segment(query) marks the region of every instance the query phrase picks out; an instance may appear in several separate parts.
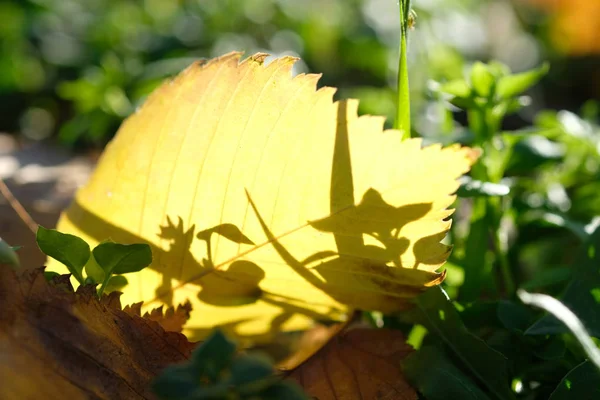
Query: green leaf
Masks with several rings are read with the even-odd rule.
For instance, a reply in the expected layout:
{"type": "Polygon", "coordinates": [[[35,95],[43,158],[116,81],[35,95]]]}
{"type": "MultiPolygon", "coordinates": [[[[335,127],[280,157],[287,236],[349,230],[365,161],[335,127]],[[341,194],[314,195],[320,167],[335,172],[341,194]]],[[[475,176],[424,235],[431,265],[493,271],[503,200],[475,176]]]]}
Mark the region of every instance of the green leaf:
{"type": "Polygon", "coordinates": [[[600,399],[600,372],[592,362],[586,361],[573,369],[565,376],[549,398],[549,400],[593,400],[600,399]]]}
{"type": "Polygon", "coordinates": [[[600,350],[587,331],[583,324],[573,312],[558,300],[545,294],[531,294],[521,289],[516,293],[523,303],[540,308],[550,313],[559,320],[569,329],[588,357],[600,370],[600,350]]]}
{"type": "Polygon", "coordinates": [[[565,282],[570,279],[573,275],[572,270],[567,267],[550,267],[552,268],[547,268],[537,271],[534,277],[528,281],[521,284],[521,288],[528,290],[532,290],[539,289],[554,285],[565,282]]]}
{"type": "Polygon", "coordinates": [[[152,387],[154,391],[160,398],[169,399],[184,399],[191,398],[191,395],[200,389],[202,384],[206,386],[210,386],[217,383],[222,372],[232,361],[236,351],[236,344],[230,341],[221,331],[217,330],[198,347],[192,354],[190,361],[184,364],[174,365],[167,367],[159,377],[154,382],[152,387]]]}
{"type": "Polygon", "coordinates": [[[450,399],[473,400],[489,400],[490,398],[467,376],[451,362],[445,354],[444,350],[435,346],[429,345],[410,355],[402,361],[402,365],[404,374],[428,400],[445,400],[450,399]]]}
{"type": "Polygon", "coordinates": [[[411,134],[410,105],[409,77],[408,73],[407,50],[407,34],[408,18],[410,6],[410,0],[399,0],[401,26],[400,35],[400,53],[398,69],[398,78],[397,97],[398,95],[397,111],[394,128],[400,130],[402,140],[410,138],[411,134]]]}
{"type": "Polygon", "coordinates": [[[510,331],[521,333],[525,331],[530,326],[535,314],[531,309],[521,304],[504,300],[498,303],[497,312],[497,317],[504,327],[510,331]]]}
{"type": "Polygon", "coordinates": [[[454,357],[458,359],[490,394],[494,399],[513,399],[508,372],[508,363],[506,358],[500,353],[492,349],[483,341],[468,331],[462,322],[454,306],[450,301],[441,287],[435,286],[416,298],[416,309],[405,314],[413,322],[417,322],[426,327],[429,332],[443,341],[454,357]]]}
{"type": "Polygon", "coordinates": [[[528,222],[533,221],[541,222],[544,224],[563,228],[567,229],[583,241],[588,240],[589,235],[586,231],[585,225],[568,217],[567,215],[556,212],[551,212],[540,210],[531,210],[523,215],[523,220],[528,222]]]}
{"type": "Polygon", "coordinates": [[[564,359],[566,348],[565,342],[558,336],[550,336],[547,341],[546,341],[533,349],[533,353],[538,357],[544,360],[560,360],[564,359]]]}
{"type": "Polygon", "coordinates": [[[266,360],[258,357],[240,356],[234,360],[231,367],[232,379],[232,383],[236,385],[243,385],[268,378],[272,373],[272,365],[266,360]]]}
{"type": "Polygon", "coordinates": [[[93,279],[94,282],[98,283],[103,282],[106,276],[105,272],[96,261],[92,253],[89,259],[84,268],[86,273],[87,277],[93,279]]]}
{"type": "Polygon", "coordinates": [[[6,264],[11,266],[16,269],[16,268],[20,267],[19,259],[13,248],[7,244],[4,240],[0,238],[0,264],[6,264]]]}
{"type": "Polygon", "coordinates": [[[64,264],[77,280],[83,285],[84,280],[82,274],[83,268],[90,257],[90,247],[84,240],[76,236],[59,232],[57,230],[49,229],[39,226],[36,236],[37,243],[42,252],[51,257],[64,264]]]}
{"type": "Polygon", "coordinates": [[[56,272],[52,271],[44,271],[44,279],[45,277],[46,281],[50,281],[54,278],[60,276],[60,274],[56,272]]]}
{"type": "Polygon", "coordinates": [[[271,399],[308,400],[301,390],[297,385],[283,381],[275,375],[272,365],[266,360],[260,357],[245,355],[236,355],[236,345],[226,337],[221,331],[217,330],[193,352],[188,363],[167,367],[153,384],[153,391],[162,399],[180,400],[203,399],[244,399],[248,398],[265,399],[271,399]]]}
{"type": "Polygon", "coordinates": [[[279,400],[283,399],[288,400],[308,400],[308,397],[298,385],[293,382],[287,381],[283,382],[280,382],[273,385],[261,393],[261,400],[279,400]]]}
{"type": "Polygon", "coordinates": [[[470,301],[476,299],[479,295],[483,287],[487,275],[491,273],[491,264],[487,256],[489,251],[490,229],[490,215],[487,211],[487,205],[486,198],[482,197],[478,197],[474,199],[470,224],[470,229],[467,237],[465,246],[468,250],[460,263],[464,268],[465,274],[464,283],[460,290],[460,301],[470,301]]]}
{"type": "Polygon", "coordinates": [[[98,264],[104,270],[107,275],[128,273],[140,271],[152,263],[152,254],[150,246],[146,244],[136,244],[126,245],[110,242],[104,242],[95,247],[92,252],[95,259],[98,264]]]}
{"type": "Polygon", "coordinates": [[[439,90],[450,95],[461,98],[469,98],[471,95],[471,89],[469,85],[465,79],[457,79],[448,82],[442,83],[439,88],[439,90]]]}
{"type": "Polygon", "coordinates": [[[128,281],[126,277],[121,275],[114,275],[116,276],[111,276],[108,281],[104,290],[105,293],[109,293],[115,291],[119,291],[125,287],[128,283],[128,281]]]}
{"type": "Polygon", "coordinates": [[[474,109],[479,107],[472,98],[454,97],[453,98],[449,100],[451,104],[463,110],[467,110],[474,109]]]}
{"type": "MultiPolygon", "coordinates": [[[[600,228],[597,228],[584,245],[574,263],[575,273],[573,279],[566,289],[560,300],[579,317],[591,335],[600,338],[600,228]]],[[[567,328],[553,316],[547,314],[531,326],[526,333],[533,335],[560,334],[568,332],[567,328]]]]}
{"type": "Polygon", "coordinates": [[[495,84],[495,77],[488,67],[488,66],[483,63],[479,62],[475,62],[472,67],[471,72],[471,84],[476,93],[480,96],[486,98],[491,96],[493,92],[495,84]]]}
{"type": "Polygon", "coordinates": [[[501,183],[483,182],[479,180],[475,180],[469,177],[465,177],[461,182],[461,185],[457,191],[457,195],[464,198],[469,197],[481,197],[504,196],[508,195],[510,192],[510,188],[508,185],[501,183]]]}
{"type": "Polygon", "coordinates": [[[489,70],[496,78],[497,79],[506,76],[510,74],[510,69],[507,65],[497,61],[493,60],[487,64],[487,66],[489,70]]]}
{"type": "Polygon", "coordinates": [[[521,73],[510,75],[500,78],[497,83],[496,92],[500,98],[510,98],[520,94],[534,85],[549,72],[549,63],[544,63],[543,65],[535,69],[521,73]]]}

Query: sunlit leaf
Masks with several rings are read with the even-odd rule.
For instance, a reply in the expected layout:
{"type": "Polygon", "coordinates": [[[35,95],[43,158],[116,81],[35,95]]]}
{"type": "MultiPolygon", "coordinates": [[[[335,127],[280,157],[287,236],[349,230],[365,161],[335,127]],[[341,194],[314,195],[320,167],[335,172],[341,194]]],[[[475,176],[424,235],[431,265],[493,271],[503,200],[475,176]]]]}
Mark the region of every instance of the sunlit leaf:
{"type": "Polygon", "coordinates": [[[295,59],[287,56],[264,66],[266,55],[258,54],[239,63],[240,54],[233,53],[200,65],[195,63],[174,80],[159,87],[138,112],[126,120],[103,155],[89,184],[80,190],[59,223],[59,230],[78,234],[93,244],[109,239],[119,243],[150,243],[154,258],[151,267],[131,276],[124,297],[126,302],[145,301],[148,308],[191,300],[193,311],[185,332],[195,338],[205,335],[215,324],[241,335],[259,335],[279,330],[305,328],[314,318],[343,320],[353,307],[391,312],[408,307],[408,299],[443,280],[444,275],[436,272],[449,255],[450,247],[440,243],[449,227],[450,206],[458,186],[457,178],[468,171],[477,154],[469,148],[433,146],[422,148],[420,139],[401,141],[398,130],[383,131],[383,117],[357,116],[358,101],[333,102],[334,88],[315,89],[319,75],[290,76],[295,59]]]}
{"type": "Polygon", "coordinates": [[[471,89],[469,85],[465,79],[457,79],[441,84],[439,89],[443,92],[459,98],[466,98],[470,97],[471,93],[471,89]]]}
{"type": "Polygon", "coordinates": [[[546,63],[538,68],[521,73],[505,76],[498,80],[496,90],[497,95],[503,98],[508,98],[516,96],[520,94],[534,85],[543,77],[546,75],[549,70],[549,64],[546,63]]]}
{"type": "Polygon", "coordinates": [[[475,62],[472,67],[470,77],[472,86],[474,90],[479,96],[484,97],[489,97],[493,92],[495,84],[495,78],[488,66],[480,62],[475,62]]]}

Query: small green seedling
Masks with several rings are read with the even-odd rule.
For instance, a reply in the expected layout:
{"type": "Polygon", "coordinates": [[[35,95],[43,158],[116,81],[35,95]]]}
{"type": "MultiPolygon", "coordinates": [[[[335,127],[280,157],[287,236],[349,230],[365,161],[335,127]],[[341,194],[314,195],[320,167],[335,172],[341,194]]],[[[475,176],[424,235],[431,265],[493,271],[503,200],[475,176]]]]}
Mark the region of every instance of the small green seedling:
{"type": "MultiPolygon", "coordinates": [[[[101,243],[91,251],[89,246],[82,238],[39,226],[36,236],[37,244],[44,253],[65,265],[69,271],[80,284],[100,284],[97,295],[101,296],[105,291],[109,292],[121,288],[127,284],[127,279],[122,274],[140,271],[152,263],[152,254],[150,246],[146,244],[136,244],[124,245],[108,241],[101,243]]],[[[47,277],[51,278],[54,274],[48,273],[47,277]]]]}
{"type": "Polygon", "coordinates": [[[230,341],[221,331],[217,330],[196,349],[187,363],[168,367],[155,381],[153,385],[154,392],[162,399],[176,400],[193,399],[201,400],[208,399],[216,400],[221,399],[270,399],[307,400],[308,398],[299,387],[274,375],[272,364],[263,358],[236,353],[236,344],[230,341]]]}
{"type": "Polygon", "coordinates": [[[20,247],[13,247],[9,245],[0,237],[0,264],[7,264],[15,269],[19,267],[20,265],[19,259],[16,252],[20,247]]]}

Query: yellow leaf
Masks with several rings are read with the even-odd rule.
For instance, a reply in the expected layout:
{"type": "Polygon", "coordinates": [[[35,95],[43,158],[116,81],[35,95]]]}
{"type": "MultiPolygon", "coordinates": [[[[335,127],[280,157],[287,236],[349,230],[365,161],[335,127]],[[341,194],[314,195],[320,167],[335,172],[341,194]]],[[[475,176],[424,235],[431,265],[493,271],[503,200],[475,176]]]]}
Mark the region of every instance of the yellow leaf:
{"type": "Polygon", "coordinates": [[[262,335],[274,331],[306,328],[314,319],[343,320],[353,307],[390,312],[406,308],[408,299],[444,279],[436,271],[448,257],[449,247],[440,243],[448,229],[457,178],[467,172],[475,157],[469,148],[430,146],[422,149],[420,139],[401,141],[399,131],[383,131],[383,117],[357,116],[357,100],[333,102],[334,88],[315,89],[320,75],[290,76],[294,58],[285,56],[264,67],[265,54],[256,54],[240,63],[240,53],[232,53],[203,64],[195,64],[154,92],[139,111],[127,119],[106,149],[90,182],[77,193],[75,201],[61,218],[58,229],[81,236],[92,245],[108,238],[121,243],[147,242],[153,246],[154,264],[140,273],[128,275],[129,286],[125,288],[124,303],[144,300],[146,307],[192,302],[192,313],[184,332],[197,339],[217,324],[239,335],[262,335]]]}

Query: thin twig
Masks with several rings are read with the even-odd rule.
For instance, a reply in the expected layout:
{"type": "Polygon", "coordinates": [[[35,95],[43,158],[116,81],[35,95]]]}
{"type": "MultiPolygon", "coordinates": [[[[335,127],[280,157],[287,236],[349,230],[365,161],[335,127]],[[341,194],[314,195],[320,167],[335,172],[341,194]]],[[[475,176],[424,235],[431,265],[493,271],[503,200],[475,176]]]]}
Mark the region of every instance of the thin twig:
{"type": "Polygon", "coordinates": [[[6,199],[10,205],[19,217],[35,235],[38,229],[38,225],[31,216],[22,205],[14,196],[2,178],[0,178],[0,192],[6,199]]]}

